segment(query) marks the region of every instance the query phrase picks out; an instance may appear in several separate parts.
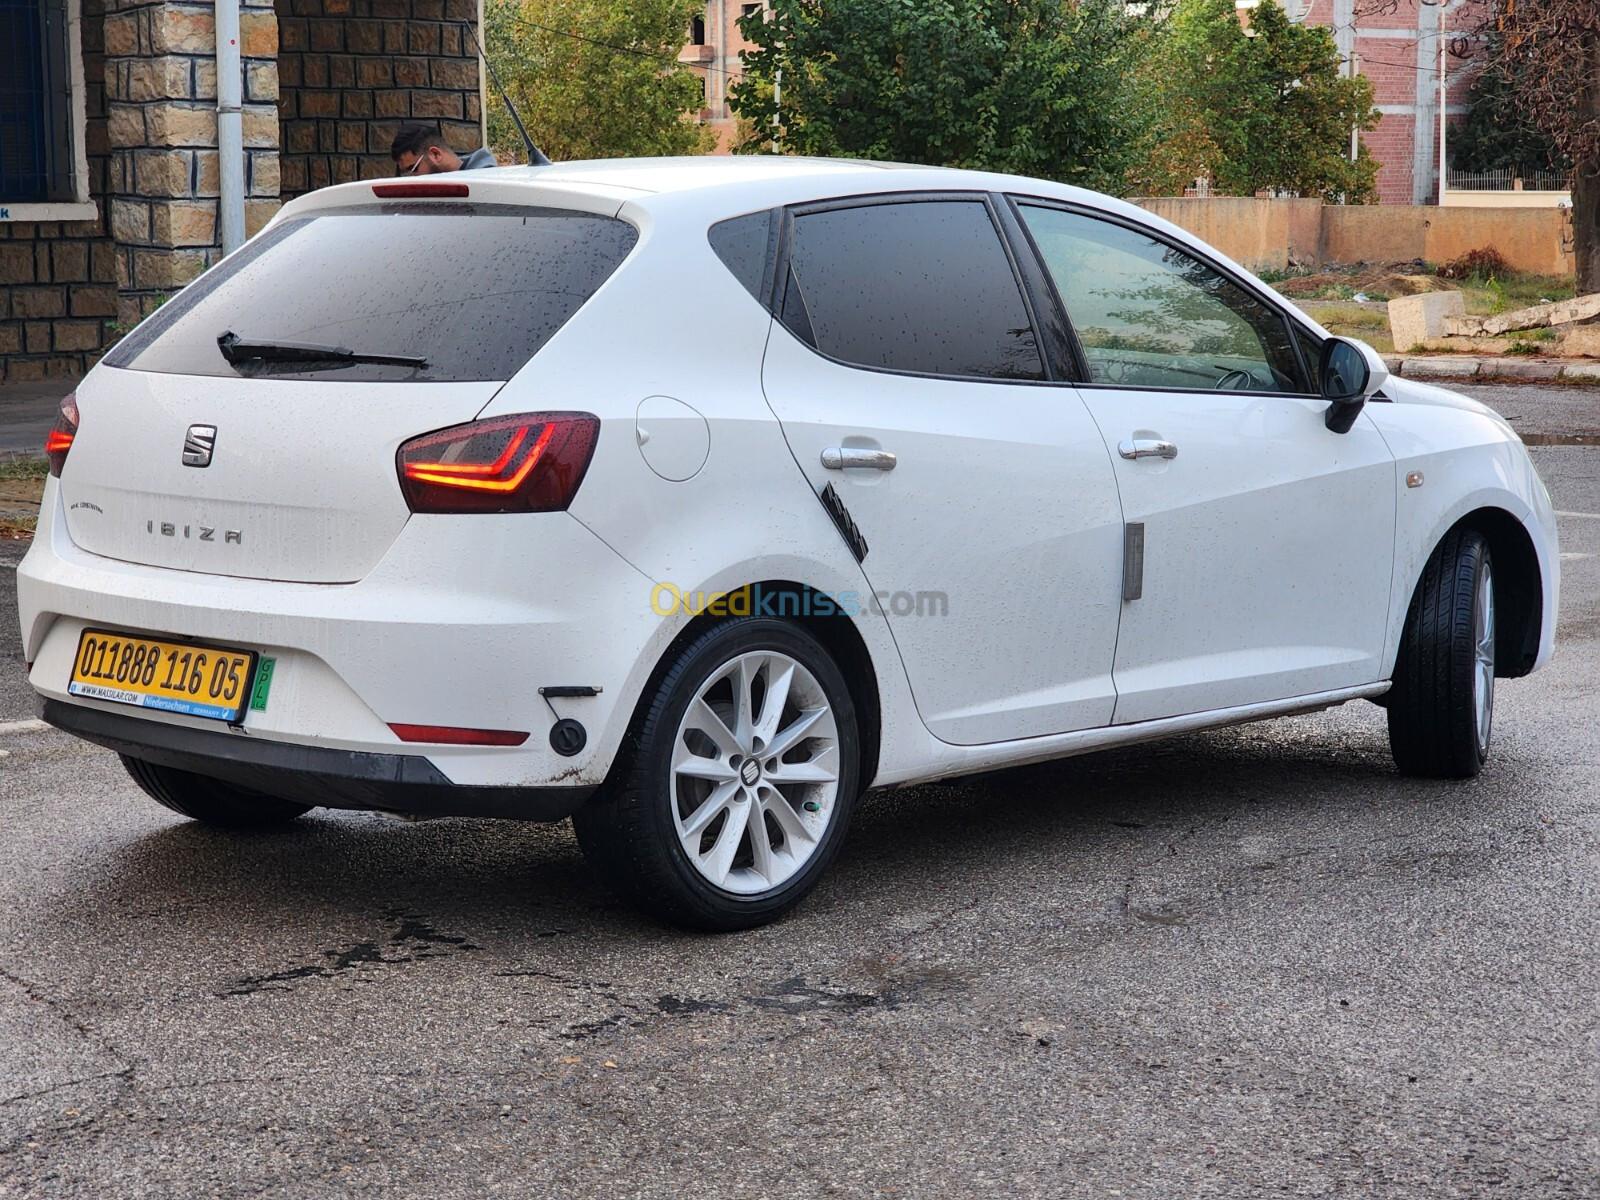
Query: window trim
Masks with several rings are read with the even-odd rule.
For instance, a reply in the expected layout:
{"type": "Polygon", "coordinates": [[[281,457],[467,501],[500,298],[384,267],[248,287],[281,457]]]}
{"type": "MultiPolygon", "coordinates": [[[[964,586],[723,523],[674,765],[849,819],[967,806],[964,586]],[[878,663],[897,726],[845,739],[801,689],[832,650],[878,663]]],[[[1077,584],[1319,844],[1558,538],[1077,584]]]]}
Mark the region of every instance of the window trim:
{"type": "Polygon", "coordinates": [[[1069,382],[1060,378],[1040,328],[1039,317],[1017,253],[1000,214],[997,193],[981,190],[939,190],[863,194],[790,204],[779,209],[777,246],[762,299],[775,325],[821,359],[849,369],[914,378],[1021,386],[1044,386],[1069,382]],[[923,202],[960,202],[981,204],[985,209],[1001,247],[1036,340],[1042,374],[1040,378],[1024,379],[918,371],[857,363],[831,356],[790,328],[782,319],[782,304],[790,277],[790,255],[795,220],[799,217],[834,211],[923,202]]]}
{"type": "Polygon", "coordinates": [[[99,205],[90,196],[87,156],[86,82],[82,46],[82,0],[65,0],[69,96],[68,139],[71,143],[73,200],[63,201],[8,203],[0,196],[0,224],[97,220],[100,215],[99,205]]]}
{"type": "Polygon", "coordinates": [[[1250,395],[1321,399],[1314,365],[1306,364],[1298,334],[1302,333],[1320,343],[1323,339],[1294,318],[1281,301],[1244,281],[1202,249],[1180,241],[1127,216],[1081,203],[1010,192],[1004,194],[1013,209],[1029,250],[1038,265],[1069,336],[1069,343],[1081,381],[1074,386],[1099,390],[1128,390],[1195,395],[1250,395]],[[1084,353],[1069,311],[1020,209],[1026,204],[1053,209],[1123,227],[1194,258],[1255,299],[1284,322],[1307,392],[1143,386],[1131,390],[1126,384],[1096,382],[1091,379],[1084,353]]]}

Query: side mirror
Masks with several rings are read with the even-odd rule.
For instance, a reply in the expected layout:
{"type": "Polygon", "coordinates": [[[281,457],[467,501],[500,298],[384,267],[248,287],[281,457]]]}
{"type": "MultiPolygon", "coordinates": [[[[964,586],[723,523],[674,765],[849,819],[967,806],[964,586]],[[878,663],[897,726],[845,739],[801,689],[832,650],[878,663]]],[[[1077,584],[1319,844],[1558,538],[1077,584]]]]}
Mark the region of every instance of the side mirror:
{"type": "Polygon", "coordinates": [[[1378,353],[1363,342],[1334,337],[1324,341],[1318,366],[1318,384],[1321,395],[1330,402],[1325,414],[1325,425],[1332,432],[1342,434],[1350,430],[1367,399],[1388,380],[1387,368],[1378,353]]]}

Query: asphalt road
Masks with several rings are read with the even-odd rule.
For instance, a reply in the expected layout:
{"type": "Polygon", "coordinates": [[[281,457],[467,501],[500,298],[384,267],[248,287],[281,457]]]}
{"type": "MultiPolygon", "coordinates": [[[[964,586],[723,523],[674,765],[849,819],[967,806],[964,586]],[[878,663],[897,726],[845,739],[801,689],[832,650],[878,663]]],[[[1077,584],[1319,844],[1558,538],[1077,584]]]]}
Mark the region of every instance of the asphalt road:
{"type": "MultiPolygon", "coordinates": [[[[0,1197],[860,1196],[1590,1198],[1600,1194],[1600,786],[1596,683],[1600,676],[1600,450],[1556,445],[1533,451],[1563,516],[1564,604],[1557,660],[1534,678],[1501,683],[1492,763],[1470,784],[1407,782],[1392,771],[1380,709],[1359,703],[1330,712],[869,798],[835,871],[806,906],[775,928],[719,938],[670,933],[618,906],[589,875],[566,828],[315,813],[286,833],[231,837],[178,820],[138,794],[113,756],[54,732],[9,724],[32,716],[13,620],[0,616],[0,1133],[0,1197]]],[[[1561,411],[1600,411],[1600,394],[1505,389],[1530,433],[1561,411]]],[[[0,549],[0,613],[14,612],[14,550],[0,549]]]]}
{"type": "Polygon", "coordinates": [[[36,457],[42,454],[45,440],[56,419],[60,399],[72,389],[73,380],[62,380],[25,384],[0,384],[0,463],[15,457],[36,457]]]}

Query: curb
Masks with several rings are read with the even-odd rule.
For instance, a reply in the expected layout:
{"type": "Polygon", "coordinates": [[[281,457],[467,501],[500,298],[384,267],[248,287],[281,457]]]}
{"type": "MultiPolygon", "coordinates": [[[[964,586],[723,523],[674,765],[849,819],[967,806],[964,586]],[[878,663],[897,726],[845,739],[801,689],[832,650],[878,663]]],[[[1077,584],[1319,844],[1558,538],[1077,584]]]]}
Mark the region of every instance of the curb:
{"type": "Polygon", "coordinates": [[[1548,382],[1560,379],[1600,382],[1600,364],[1591,360],[1570,360],[1527,358],[1474,358],[1462,356],[1383,356],[1391,373],[1405,377],[1429,377],[1463,379],[1472,378],[1538,381],[1548,382]]]}

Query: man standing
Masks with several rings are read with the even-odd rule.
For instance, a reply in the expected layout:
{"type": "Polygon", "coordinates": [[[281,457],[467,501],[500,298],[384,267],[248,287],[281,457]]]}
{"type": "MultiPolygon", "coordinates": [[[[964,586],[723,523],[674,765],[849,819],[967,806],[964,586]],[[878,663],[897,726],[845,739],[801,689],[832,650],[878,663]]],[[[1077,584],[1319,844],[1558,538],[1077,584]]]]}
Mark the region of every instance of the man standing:
{"type": "Polygon", "coordinates": [[[438,132],[423,125],[412,124],[401,127],[391,144],[391,156],[397,165],[397,175],[421,175],[495,167],[497,162],[492,152],[486,148],[477,149],[463,158],[450,149],[438,132]]]}

